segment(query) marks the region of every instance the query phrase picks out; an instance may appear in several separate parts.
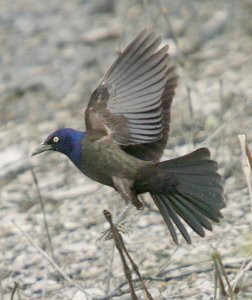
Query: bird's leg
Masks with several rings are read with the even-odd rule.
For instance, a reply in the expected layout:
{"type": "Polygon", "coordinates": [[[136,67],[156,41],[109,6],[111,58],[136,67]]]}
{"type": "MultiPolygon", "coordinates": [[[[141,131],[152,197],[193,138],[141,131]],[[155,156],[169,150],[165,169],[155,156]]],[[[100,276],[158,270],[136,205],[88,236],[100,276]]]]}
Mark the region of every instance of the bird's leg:
{"type": "Polygon", "coordinates": [[[116,176],[112,176],[113,184],[114,182],[114,187],[124,200],[125,202],[125,206],[123,209],[115,219],[115,224],[119,223],[124,220],[130,207],[132,203],[132,197],[131,199],[132,194],[131,190],[132,182],[127,179],[118,177],[116,176]]]}
{"type": "Polygon", "coordinates": [[[133,197],[132,204],[138,209],[136,210],[140,210],[140,212],[142,212],[144,208],[143,203],[139,200],[137,196],[136,195],[133,197]]]}
{"type": "MultiPolygon", "coordinates": [[[[127,231],[123,227],[126,220],[126,217],[129,210],[132,206],[132,203],[138,210],[143,209],[143,205],[141,201],[137,198],[137,196],[132,189],[132,186],[133,182],[127,179],[119,177],[113,176],[112,175],[113,184],[114,182],[114,187],[124,200],[125,202],[125,206],[121,212],[116,216],[114,224],[122,231],[127,231]]],[[[107,239],[111,237],[111,232],[112,231],[108,230],[103,233],[103,237],[104,235],[106,240],[107,239]]]]}
{"type": "Polygon", "coordinates": [[[125,206],[123,210],[119,215],[116,220],[119,221],[123,220],[132,204],[139,210],[143,208],[143,205],[141,201],[140,201],[135,193],[132,188],[133,183],[134,182],[127,179],[119,177],[113,176],[112,177],[113,182],[116,190],[121,196],[124,200],[125,202],[125,206]]]}

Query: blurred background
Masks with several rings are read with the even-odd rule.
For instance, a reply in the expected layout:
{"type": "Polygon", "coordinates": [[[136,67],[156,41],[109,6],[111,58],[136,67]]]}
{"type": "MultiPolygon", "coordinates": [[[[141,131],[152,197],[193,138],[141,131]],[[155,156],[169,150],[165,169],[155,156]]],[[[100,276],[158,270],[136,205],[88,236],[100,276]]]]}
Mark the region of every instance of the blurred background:
{"type": "MultiPolygon", "coordinates": [[[[173,158],[203,146],[210,147],[213,158],[218,161],[224,179],[226,206],[222,223],[214,226],[214,231],[202,239],[192,234],[193,244],[189,246],[182,241],[179,247],[175,246],[161,217],[155,212],[153,203],[146,198],[146,207],[143,213],[134,217],[130,224],[132,232],[125,236],[126,243],[143,275],[156,276],[161,280],[149,281],[148,285],[155,299],[213,299],[215,282],[211,254],[214,245],[223,257],[230,281],[234,279],[244,260],[248,263],[251,252],[251,211],[248,190],[241,165],[241,152],[237,134],[246,134],[248,145],[252,149],[251,125],[252,121],[252,0],[197,1],[147,0],[91,0],[47,0],[43,1],[27,0],[1,0],[0,8],[0,210],[0,299],[10,299],[15,283],[19,282],[18,295],[23,299],[85,299],[78,289],[62,277],[34,245],[50,254],[47,235],[37,189],[30,169],[33,167],[44,203],[54,254],[60,267],[75,282],[87,288],[93,299],[105,299],[125,281],[119,258],[112,241],[97,240],[107,225],[102,213],[103,209],[109,209],[114,213],[122,201],[112,190],[95,183],[84,177],[63,155],[56,153],[47,153],[31,159],[29,154],[49,133],[61,127],[69,127],[84,130],[84,110],[92,91],[96,88],[106,71],[122,49],[144,28],[151,27],[170,45],[169,53],[177,69],[179,82],[172,108],[171,131],[165,158],[173,158]],[[25,235],[18,227],[29,235],[34,244],[28,243],[25,235]]],[[[239,299],[252,299],[252,269],[248,268],[237,290],[239,299]]],[[[128,294],[110,299],[130,299],[128,294]]]]}

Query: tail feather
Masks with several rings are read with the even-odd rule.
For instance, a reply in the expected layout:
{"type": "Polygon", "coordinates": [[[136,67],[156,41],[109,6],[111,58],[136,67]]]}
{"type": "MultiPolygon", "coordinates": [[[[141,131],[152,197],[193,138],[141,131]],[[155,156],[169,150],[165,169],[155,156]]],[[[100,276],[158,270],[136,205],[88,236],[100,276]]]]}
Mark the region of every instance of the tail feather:
{"type": "Polygon", "coordinates": [[[178,244],[178,240],[175,228],[174,227],[172,221],[173,221],[175,225],[176,225],[186,241],[191,244],[191,239],[185,227],[177,215],[176,212],[170,204],[165,198],[164,195],[153,195],[153,198],[156,204],[166,223],[170,232],[175,243],[178,244]]]}
{"type": "Polygon", "coordinates": [[[184,225],[181,220],[182,219],[199,235],[203,237],[205,236],[204,228],[211,231],[212,226],[209,220],[218,222],[222,215],[220,211],[225,205],[223,198],[223,189],[220,176],[217,171],[218,166],[216,162],[211,160],[209,150],[204,147],[189,154],[179,158],[159,163],[158,166],[164,175],[167,171],[167,180],[172,180],[177,183],[173,190],[167,181],[165,182],[161,193],[156,192],[150,192],[170,231],[174,241],[178,244],[178,240],[174,224],[175,224],[187,242],[191,243],[190,237],[184,225]]]}
{"type": "MultiPolygon", "coordinates": [[[[191,188],[196,188],[196,190],[199,190],[203,192],[209,191],[210,192],[219,191],[219,187],[220,189],[222,187],[221,180],[221,176],[217,176],[218,175],[217,173],[215,177],[211,178],[211,185],[209,182],[205,182],[201,179],[203,179],[207,180],[209,178],[201,178],[205,176],[209,177],[209,174],[203,175],[205,174],[200,174],[198,177],[194,176],[194,174],[190,173],[189,172],[190,177],[186,174],[181,175],[179,174],[180,177],[183,181],[185,186],[186,184],[191,188]],[[200,186],[198,186],[194,187],[195,181],[198,181],[196,180],[200,180],[202,181],[200,186]]],[[[175,174],[177,173],[172,173],[175,174]]]]}
{"type": "Polygon", "coordinates": [[[162,201],[158,198],[163,196],[153,195],[153,199],[157,206],[160,211],[161,213],[162,211],[162,215],[165,221],[172,236],[172,237],[176,244],[178,243],[178,239],[177,236],[176,231],[173,224],[171,220],[171,213],[165,202],[162,201]]]}
{"type": "Polygon", "coordinates": [[[201,224],[200,223],[191,212],[191,210],[186,208],[181,202],[179,198],[178,200],[177,194],[173,194],[169,199],[175,210],[180,217],[185,220],[186,223],[199,235],[203,237],[205,234],[201,224]]]}
{"type": "Polygon", "coordinates": [[[218,223],[219,222],[219,218],[221,218],[223,217],[221,213],[217,207],[211,205],[207,205],[207,203],[205,203],[195,198],[189,197],[185,194],[181,194],[181,197],[185,199],[187,201],[193,206],[199,210],[200,212],[204,212],[204,215],[211,220],[218,223]]]}
{"type": "MultiPolygon", "coordinates": [[[[209,206],[219,208],[223,208],[223,204],[222,197],[220,193],[221,189],[220,187],[213,187],[211,191],[211,188],[202,189],[202,190],[197,189],[197,186],[195,186],[195,182],[189,185],[182,179],[184,178],[180,178],[180,182],[182,182],[181,186],[177,188],[181,194],[189,195],[188,196],[188,197],[192,197],[198,199],[203,203],[205,203],[209,206]],[[211,199],[211,201],[208,200],[211,199]]],[[[199,182],[198,180],[198,184],[201,184],[200,180],[199,182]]]]}
{"type": "Polygon", "coordinates": [[[212,226],[210,222],[208,220],[202,213],[198,208],[193,205],[188,204],[188,201],[185,199],[179,194],[175,194],[175,198],[177,199],[178,203],[180,203],[184,208],[184,210],[190,212],[193,218],[194,218],[205,228],[211,231],[212,230],[212,226]]]}

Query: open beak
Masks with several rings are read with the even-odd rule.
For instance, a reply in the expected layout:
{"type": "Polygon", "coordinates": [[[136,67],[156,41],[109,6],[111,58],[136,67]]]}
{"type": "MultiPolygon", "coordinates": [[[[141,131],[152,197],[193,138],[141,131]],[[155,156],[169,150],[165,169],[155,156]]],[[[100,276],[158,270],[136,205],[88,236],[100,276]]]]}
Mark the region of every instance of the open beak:
{"type": "Polygon", "coordinates": [[[53,146],[51,145],[41,143],[37,148],[37,149],[34,150],[31,155],[32,156],[39,154],[46,151],[53,150],[53,146]]]}

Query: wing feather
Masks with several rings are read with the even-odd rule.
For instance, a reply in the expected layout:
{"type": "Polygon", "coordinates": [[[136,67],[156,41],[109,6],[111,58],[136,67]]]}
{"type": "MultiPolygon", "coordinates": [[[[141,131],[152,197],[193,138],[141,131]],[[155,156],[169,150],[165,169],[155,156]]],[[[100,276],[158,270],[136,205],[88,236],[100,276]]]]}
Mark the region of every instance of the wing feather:
{"type": "Polygon", "coordinates": [[[119,144],[125,151],[139,157],[139,154],[134,154],[134,146],[137,153],[141,152],[137,147],[142,144],[146,146],[142,148],[143,152],[140,158],[154,160],[153,153],[149,148],[154,145],[159,152],[155,156],[160,156],[164,148],[168,137],[170,113],[170,106],[174,93],[177,77],[170,63],[168,53],[168,44],[158,50],[162,39],[154,34],[154,33],[144,29],[119,56],[112,65],[104,77],[101,84],[93,93],[85,112],[87,135],[95,140],[102,139],[107,135],[111,137],[113,142],[119,144]]]}
{"type": "Polygon", "coordinates": [[[150,56],[146,57],[144,57],[138,60],[138,64],[134,66],[133,67],[131,71],[130,77],[128,73],[123,74],[121,79],[117,83],[120,88],[120,84],[124,84],[122,85],[128,84],[133,81],[137,78],[142,76],[143,74],[147,73],[156,66],[158,66],[162,57],[166,55],[168,50],[168,46],[167,45],[155,53],[150,56]],[[141,64],[141,68],[139,68],[140,62],[141,64]]]}
{"type": "Polygon", "coordinates": [[[118,58],[112,66],[105,76],[104,81],[108,81],[107,80],[111,81],[115,80],[115,83],[120,77],[120,75],[124,73],[130,66],[134,64],[134,63],[144,51],[145,48],[146,50],[146,45],[152,39],[153,41],[154,33],[150,33],[149,35],[147,30],[143,30],[140,34],[123,52],[118,58]]]}

